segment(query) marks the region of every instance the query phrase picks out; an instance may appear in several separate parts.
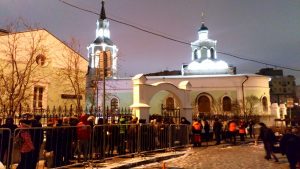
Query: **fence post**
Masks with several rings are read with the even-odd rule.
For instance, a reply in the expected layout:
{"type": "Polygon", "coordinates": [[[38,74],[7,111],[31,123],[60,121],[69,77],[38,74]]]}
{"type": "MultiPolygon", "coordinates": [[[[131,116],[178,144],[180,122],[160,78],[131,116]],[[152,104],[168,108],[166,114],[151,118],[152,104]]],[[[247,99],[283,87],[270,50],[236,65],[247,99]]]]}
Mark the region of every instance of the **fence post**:
{"type": "Polygon", "coordinates": [[[137,150],[138,156],[140,154],[141,150],[141,135],[142,129],[141,128],[143,124],[139,124],[138,126],[138,130],[137,135],[138,133],[137,140],[137,150]]]}
{"type": "Polygon", "coordinates": [[[172,125],[170,125],[172,124],[168,125],[168,131],[169,135],[168,133],[169,137],[168,139],[169,147],[167,148],[171,149],[171,145],[172,139],[171,134],[172,136],[172,125]]]}

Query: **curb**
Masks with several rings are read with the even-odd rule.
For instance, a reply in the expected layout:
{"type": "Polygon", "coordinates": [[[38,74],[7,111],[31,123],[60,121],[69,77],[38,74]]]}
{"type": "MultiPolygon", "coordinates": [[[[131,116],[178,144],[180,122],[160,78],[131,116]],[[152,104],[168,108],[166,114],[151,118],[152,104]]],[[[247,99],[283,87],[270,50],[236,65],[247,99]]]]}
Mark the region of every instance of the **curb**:
{"type": "Polygon", "coordinates": [[[130,162],[123,164],[121,164],[117,166],[108,167],[111,169],[127,169],[139,166],[148,164],[162,161],[167,160],[172,158],[176,158],[184,155],[187,152],[182,152],[184,153],[179,153],[168,155],[157,157],[147,157],[150,159],[146,159],[139,161],[134,162],[130,162]]]}

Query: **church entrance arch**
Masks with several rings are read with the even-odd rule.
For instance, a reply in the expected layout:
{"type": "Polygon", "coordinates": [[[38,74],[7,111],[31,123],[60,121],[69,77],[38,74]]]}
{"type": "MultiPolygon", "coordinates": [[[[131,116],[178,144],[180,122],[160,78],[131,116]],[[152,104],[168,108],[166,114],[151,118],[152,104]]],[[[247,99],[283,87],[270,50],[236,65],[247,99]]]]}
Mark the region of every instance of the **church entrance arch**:
{"type": "Polygon", "coordinates": [[[178,118],[183,117],[190,121],[192,120],[192,109],[190,99],[190,92],[191,84],[187,81],[181,81],[177,86],[171,83],[160,81],[150,84],[147,83],[147,78],[142,74],[140,74],[135,76],[132,80],[133,80],[133,104],[130,106],[134,115],[140,119],[144,119],[149,123],[149,115],[154,114],[159,114],[163,115],[167,111],[174,111],[178,110],[179,114],[178,113],[174,115],[178,118]]]}
{"type": "Polygon", "coordinates": [[[154,94],[150,100],[149,105],[150,107],[149,112],[150,116],[150,120],[155,118],[159,120],[166,120],[168,122],[172,122],[177,123],[175,122],[180,122],[180,116],[181,118],[180,111],[181,106],[180,99],[173,93],[165,90],[161,90],[154,94]]]}

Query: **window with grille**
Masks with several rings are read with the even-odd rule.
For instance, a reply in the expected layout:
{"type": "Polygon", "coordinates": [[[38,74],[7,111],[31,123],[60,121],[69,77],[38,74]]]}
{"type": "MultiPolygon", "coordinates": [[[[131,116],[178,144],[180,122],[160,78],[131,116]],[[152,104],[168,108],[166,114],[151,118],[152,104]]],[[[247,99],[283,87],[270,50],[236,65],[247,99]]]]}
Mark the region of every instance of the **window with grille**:
{"type": "Polygon", "coordinates": [[[43,98],[44,88],[40,86],[36,86],[34,87],[33,100],[33,108],[42,108],[43,106],[43,98]]]}
{"type": "Polygon", "coordinates": [[[111,101],[111,109],[112,111],[116,111],[119,107],[119,102],[117,98],[112,98],[111,101]]]}
{"type": "Polygon", "coordinates": [[[169,109],[174,109],[175,105],[174,107],[174,98],[170,97],[168,97],[166,101],[166,108],[169,109]]]}

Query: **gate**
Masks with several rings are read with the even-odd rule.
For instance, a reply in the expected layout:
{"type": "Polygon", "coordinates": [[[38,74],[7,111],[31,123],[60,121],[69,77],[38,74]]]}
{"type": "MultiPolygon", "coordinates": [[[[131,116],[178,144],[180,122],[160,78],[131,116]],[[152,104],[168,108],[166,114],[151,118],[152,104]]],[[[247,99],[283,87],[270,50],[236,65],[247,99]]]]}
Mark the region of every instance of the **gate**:
{"type": "Polygon", "coordinates": [[[170,120],[173,120],[174,123],[180,123],[180,108],[176,108],[165,106],[162,103],[161,108],[161,112],[163,119],[165,119],[169,120],[170,123],[170,120]]]}

